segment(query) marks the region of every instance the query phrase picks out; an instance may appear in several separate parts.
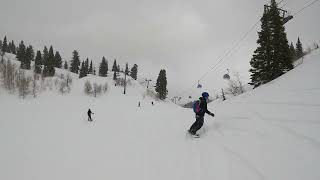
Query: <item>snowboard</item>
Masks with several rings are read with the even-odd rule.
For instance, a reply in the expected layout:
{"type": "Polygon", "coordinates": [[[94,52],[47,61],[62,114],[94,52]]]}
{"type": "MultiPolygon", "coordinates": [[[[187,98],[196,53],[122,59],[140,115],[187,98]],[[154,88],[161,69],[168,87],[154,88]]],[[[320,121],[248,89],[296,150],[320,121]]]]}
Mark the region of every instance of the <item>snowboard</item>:
{"type": "Polygon", "coordinates": [[[200,134],[195,133],[197,134],[191,134],[189,131],[189,129],[187,132],[191,137],[196,138],[200,138],[200,134]]]}
{"type": "Polygon", "coordinates": [[[194,138],[200,138],[200,134],[194,134],[196,135],[189,134],[194,138]]]}

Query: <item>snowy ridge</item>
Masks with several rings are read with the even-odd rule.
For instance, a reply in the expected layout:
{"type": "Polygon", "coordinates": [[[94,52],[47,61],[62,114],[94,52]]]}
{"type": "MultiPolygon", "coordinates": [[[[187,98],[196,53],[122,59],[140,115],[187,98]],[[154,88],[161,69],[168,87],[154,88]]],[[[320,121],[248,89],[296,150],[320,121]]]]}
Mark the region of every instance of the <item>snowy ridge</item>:
{"type": "Polygon", "coordinates": [[[189,109],[181,108],[171,103],[155,103],[154,107],[150,103],[151,99],[141,97],[145,89],[138,83],[128,89],[128,94],[124,95],[118,87],[112,87],[108,93],[98,98],[87,97],[82,94],[83,82],[87,79],[102,82],[102,79],[90,76],[76,81],[70,96],[59,96],[49,92],[36,99],[22,100],[12,96],[0,95],[0,109],[1,113],[0,128],[0,140],[1,144],[0,153],[0,179],[17,180],[64,180],[85,180],[92,179],[99,180],[112,179],[117,180],[130,179],[161,180],[165,179],[180,180],[210,180],[214,179],[225,180],[299,180],[303,179],[312,180],[320,180],[320,173],[317,169],[320,165],[320,110],[320,85],[318,79],[320,75],[320,51],[316,51],[306,57],[303,64],[277,79],[261,87],[224,102],[214,102],[209,105],[209,109],[217,116],[213,118],[206,115],[204,127],[200,131],[201,139],[192,139],[185,133],[194,120],[194,113],[189,109]],[[86,112],[90,107],[93,112],[93,124],[87,121],[86,112]],[[142,99],[142,107],[137,107],[137,102],[142,99]]]}
{"type": "MultiPolygon", "coordinates": [[[[72,78],[71,89],[70,93],[64,95],[73,96],[85,96],[84,89],[84,85],[87,80],[92,84],[96,83],[102,85],[108,84],[108,89],[107,94],[102,95],[106,95],[110,94],[111,96],[123,94],[123,87],[114,85],[115,83],[113,79],[113,72],[111,71],[108,72],[108,77],[102,77],[95,75],[91,75],[89,74],[85,77],[79,79],[79,74],[76,74],[64,69],[55,68],[55,75],[52,77],[46,77],[44,82],[48,87],[41,90],[37,95],[40,96],[45,95],[47,93],[51,95],[57,93],[56,95],[62,95],[57,92],[58,87],[54,87],[55,81],[60,80],[61,77],[65,77],[69,76],[72,78]]],[[[127,75],[127,82],[128,80],[127,86],[126,97],[135,97],[137,105],[139,101],[142,101],[147,98],[149,104],[151,101],[155,101],[155,99],[147,95],[146,90],[146,84],[138,82],[131,77],[127,75]]],[[[4,59],[5,61],[10,60],[17,70],[20,66],[20,62],[16,59],[16,55],[8,53],[5,53],[4,59]]],[[[23,70],[28,77],[33,77],[34,60],[31,63],[31,70],[23,70]]],[[[124,78],[124,74],[119,72],[119,78],[124,78]]],[[[149,88],[152,89],[154,88],[149,88]]],[[[30,97],[31,99],[31,94],[30,97]]]]}

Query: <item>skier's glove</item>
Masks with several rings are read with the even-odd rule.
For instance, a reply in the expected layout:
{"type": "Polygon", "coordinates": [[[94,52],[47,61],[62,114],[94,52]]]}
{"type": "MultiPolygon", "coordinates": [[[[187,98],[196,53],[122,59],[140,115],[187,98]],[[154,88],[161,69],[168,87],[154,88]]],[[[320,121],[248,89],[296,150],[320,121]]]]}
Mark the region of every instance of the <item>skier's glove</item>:
{"type": "Polygon", "coordinates": [[[215,116],[214,113],[209,114],[213,117],[215,116]]]}

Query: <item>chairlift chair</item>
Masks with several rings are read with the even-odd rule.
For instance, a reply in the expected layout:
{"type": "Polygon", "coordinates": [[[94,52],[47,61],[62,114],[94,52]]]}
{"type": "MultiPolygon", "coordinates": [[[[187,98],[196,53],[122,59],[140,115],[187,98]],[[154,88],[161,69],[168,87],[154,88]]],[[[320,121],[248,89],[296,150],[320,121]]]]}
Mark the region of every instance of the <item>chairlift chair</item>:
{"type": "Polygon", "coordinates": [[[202,88],[202,86],[198,80],[198,83],[197,88],[202,88]]]}
{"type": "Polygon", "coordinates": [[[229,74],[224,74],[223,77],[223,79],[228,80],[230,80],[230,78],[229,74]]]}
{"type": "Polygon", "coordinates": [[[227,73],[223,75],[223,79],[228,80],[230,80],[229,69],[227,69],[227,73]]]}

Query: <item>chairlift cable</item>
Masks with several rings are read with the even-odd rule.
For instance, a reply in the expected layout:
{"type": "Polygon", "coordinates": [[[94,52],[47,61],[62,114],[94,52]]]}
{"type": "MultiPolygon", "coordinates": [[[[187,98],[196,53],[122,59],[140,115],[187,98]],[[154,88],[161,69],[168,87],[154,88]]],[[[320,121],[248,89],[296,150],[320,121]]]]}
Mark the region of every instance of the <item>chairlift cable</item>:
{"type": "MultiPolygon", "coordinates": [[[[233,45],[224,55],[220,56],[216,59],[220,60],[206,72],[203,74],[195,84],[196,85],[197,85],[199,81],[203,79],[210,71],[214,71],[214,70],[220,63],[221,62],[237,47],[254,29],[259,23],[260,22],[260,18],[242,37],[242,38],[233,45]]],[[[320,1],[320,0],[315,0],[309,3],[305,3],[309,5],[305,6],[295,13],[294,12],[293,16],[297,16],[299,14],[307,8],[319,1],[320,1]]],[[[189,90],[193,88],[193,85],[192,87],[185,91],[182,92],[190,92],[189,90]]],[[[281,8],[287,5],[287,3],[285,3],[281,8]]],[[[281,0],[278,4],[279,4],[285,0],[281,0]]]]}
{"type": "Polygon", "coordinates": [[[288,3],[287,1],[285,4],[280,7],[281,9],[285,7],[288,3]]]}
{"type": "Polygon", "coordinates": [[[279,3],[276,4],[279,5],[285,0],[281,0],[279,3]]]}
{"type": "Polygon", "coordinates": [[[241,39],[234,44],[221,58],[217,58],[220,59],[217,63],[213,66],[205,73],[199,78],[199,81],[203,79],[207,74],[215,68],[216,68],[218,64],[224,60],[224,58],[228,56],[242,41],[248,36],[250,32],[254,30],[255,27],[259,24],[260,20],[260,19],[249,29],[250,30],[246,32],[241,38],[241,39]]]}
{"type": "Polygon", "coordinates": [[[309,3],[306,3],[309,5],[305,6],[298,11],[294,14],[293,15],[293,16],[297,16],[299,14],[307,8],[319,1],[320,0],[315,0],[309,3]]]}

